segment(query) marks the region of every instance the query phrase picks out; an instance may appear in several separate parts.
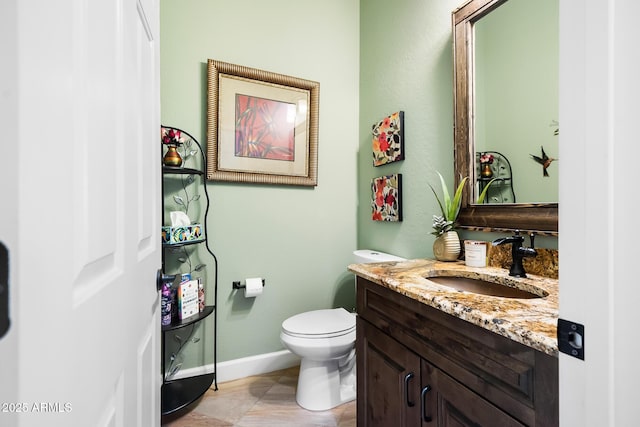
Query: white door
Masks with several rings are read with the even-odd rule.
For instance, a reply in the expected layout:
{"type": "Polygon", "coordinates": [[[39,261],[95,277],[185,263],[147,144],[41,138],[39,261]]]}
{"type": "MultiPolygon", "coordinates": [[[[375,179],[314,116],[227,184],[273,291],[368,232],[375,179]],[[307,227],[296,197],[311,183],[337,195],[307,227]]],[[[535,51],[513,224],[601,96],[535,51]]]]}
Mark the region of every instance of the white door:
{"type": "Polygon", "coordinates": [[[159,296],[155,286],[155,273],[160,266],[159,21],[159,0],[1,0],[0,14],[7,23],[0,26],[0,101],[2,166],[0,170],[0,241],[9,249],[9,330],[0,339],[0,426],[160,426],[159,296]]]}
{"type": "Polygon", "coordinates": [[[637,326],[640,292],[638,267],[637,218],[638,179],[637,174],[640,149],[638,130],[640,83],[638,76],[640,27],[637,22],[640,6],[637,0],[585,0],[560,2],[560,247],[560,317],[585,325],[584,361],[560,354],[560,426],[565,427],[624,427],[640,425],[638,410],[640,371],[637,366],[640,344],[637,326]],[[599,165],[597,174],[593,172],[593,165],[599,165]]]}

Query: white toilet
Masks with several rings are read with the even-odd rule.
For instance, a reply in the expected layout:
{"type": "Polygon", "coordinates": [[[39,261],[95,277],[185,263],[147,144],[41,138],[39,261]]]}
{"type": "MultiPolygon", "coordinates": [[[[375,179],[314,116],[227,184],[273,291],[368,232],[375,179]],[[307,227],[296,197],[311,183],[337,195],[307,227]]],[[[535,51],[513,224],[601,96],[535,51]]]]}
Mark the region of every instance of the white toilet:
{"type": "MultiPolygon", "coordinates": [[[[309,311],[292,316],[283,322],[280,337],[282,344],[293,353],[301,357],[301,362],[296,397],[297,403],[305,409],[317,411],[327,410],[344,403],[354,400],[356,395],[355,343],[356,331],[356,315],[342,308],[309,311]]],[[[405,260],[402,258],[371,250],[354,251],[354,263],[363,263],[405,260]]]]}

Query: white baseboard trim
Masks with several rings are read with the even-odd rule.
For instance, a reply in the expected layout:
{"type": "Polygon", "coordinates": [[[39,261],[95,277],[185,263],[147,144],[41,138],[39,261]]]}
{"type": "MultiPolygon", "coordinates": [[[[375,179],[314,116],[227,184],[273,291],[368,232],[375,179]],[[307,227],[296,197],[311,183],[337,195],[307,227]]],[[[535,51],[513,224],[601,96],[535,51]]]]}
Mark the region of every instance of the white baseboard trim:
{"type": "MultiPolygon", "coordinates": [[[[281,350],[281,351],[252,356],[218,363],[217,370],[217,382],[221,383],[247,377],[271,372],[296,366],[300,364],[300,358],[287,350],[281,350]]],[[[210,373],[215,371],[213,364],[202,366],[179,371],[171,380],[210,373]]]]}

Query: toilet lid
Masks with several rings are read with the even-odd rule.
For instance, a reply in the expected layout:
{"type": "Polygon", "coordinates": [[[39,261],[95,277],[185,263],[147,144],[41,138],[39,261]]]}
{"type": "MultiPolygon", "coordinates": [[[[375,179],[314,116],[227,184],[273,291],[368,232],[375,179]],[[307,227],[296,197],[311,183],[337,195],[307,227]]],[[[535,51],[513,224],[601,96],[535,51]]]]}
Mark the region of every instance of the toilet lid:
{"type": "Polygon", "coordinates": [[[329,309],[310,311],[293,316],[285,320],[282,325],[283,331],[289,335],[310,338],[324,338],[344,335],[354,330],[356,326],[356,316],[341,308],[336,309],[329,309]]]}

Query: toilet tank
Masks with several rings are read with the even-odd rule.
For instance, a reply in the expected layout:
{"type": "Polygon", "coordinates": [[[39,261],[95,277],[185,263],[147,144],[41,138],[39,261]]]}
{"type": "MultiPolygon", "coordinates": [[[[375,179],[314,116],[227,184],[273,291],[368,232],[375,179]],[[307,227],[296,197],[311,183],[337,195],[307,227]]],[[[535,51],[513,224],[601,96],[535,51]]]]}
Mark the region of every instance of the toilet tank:
{"type": "Polygon", "coordinates": [[[358,250],[353,252],[354,256],[354,263],[358,264],[367,263],[381,262],[394,261],[403,261],[407,259],[390,254],[378,251],[366,249],[358,250]]]}

